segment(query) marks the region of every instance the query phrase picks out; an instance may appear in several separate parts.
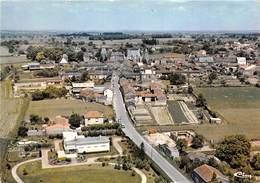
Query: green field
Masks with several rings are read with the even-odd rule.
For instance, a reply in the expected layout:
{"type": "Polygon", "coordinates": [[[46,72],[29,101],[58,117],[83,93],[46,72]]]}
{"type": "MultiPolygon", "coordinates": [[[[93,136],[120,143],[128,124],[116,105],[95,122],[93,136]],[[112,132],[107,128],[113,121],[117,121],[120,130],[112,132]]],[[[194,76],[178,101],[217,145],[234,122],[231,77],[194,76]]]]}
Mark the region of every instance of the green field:
{"type": "Polygon", "coordinates": [[[203,125],[197,129],[200,132],[204,133],[208,136],[214,138],[220,138],[226,135],[237,134],[245,134],[249,138],[260,138],[260,89],[252,87],[228,87],[226,88],[202,88],[198,89],[197,93],[202,93],[205,97],[209,106],[212,110],[216,111],[223,116],[227,123],[217,126],[210,127],[210,126],[203,127],[203,125]]]}
{"type": "Polygon", "coordinates": [[[132,176],[130,171],[116,170],[111,166],[107,166],[103,167],[96,165],[92,165],[68,167],[64,168],[46,169],[41,169],[41,161],[36,161],[38,162],[28,163],[23,165],[18,168],[18,175],[23,179],[25,183],[49,182],[54,183],[66,183],[64,182],[73,183],[80,183],[78,182],[90,183],[140,183],[141,179],[138,175],[132,176]],[[24,168],[28,174],[23,176],[24,168]]]}
{"type": "Polygon", "coordinates": [[[104,113],[106,117],[112,117],[113,115],[113,111],[111,107],[102,105],[101,104],[91,103],[86,103],[80,100],[72,99],[74,100],[66,99],[49,99],[51,100],[31,101],[29,107],[29,108],[26,114],[26,119],[28,119],[31,113],[32,114],[37,114],[43,117],[46,117],[53,118],[58,115],[69,116],[74,112],[82,115],[87,111],[93,110],[97,110],[102,112],[104,113]]]}

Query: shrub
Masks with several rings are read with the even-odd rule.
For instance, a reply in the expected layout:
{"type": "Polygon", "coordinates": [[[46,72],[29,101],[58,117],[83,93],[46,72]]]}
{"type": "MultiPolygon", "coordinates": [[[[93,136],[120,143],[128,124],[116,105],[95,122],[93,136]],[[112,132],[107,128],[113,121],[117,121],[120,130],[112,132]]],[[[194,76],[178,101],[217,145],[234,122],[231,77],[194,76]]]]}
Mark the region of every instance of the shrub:
{"type": "Polygon", "coordinates": [[[131,175],[134,176],[136,175],[136,173],[133,169],[131,175]]]}

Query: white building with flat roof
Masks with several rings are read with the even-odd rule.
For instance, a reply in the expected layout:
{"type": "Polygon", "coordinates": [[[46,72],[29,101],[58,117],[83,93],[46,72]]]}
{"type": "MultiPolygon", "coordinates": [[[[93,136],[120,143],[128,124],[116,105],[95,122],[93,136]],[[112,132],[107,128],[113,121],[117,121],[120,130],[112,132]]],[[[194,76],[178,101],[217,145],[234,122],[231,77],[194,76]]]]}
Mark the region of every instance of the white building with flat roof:
{"type": "Polygon", "coordinates": [[[90,137],[78,136],[76,132],[73,133],[69,132],[65,132],[67,133],[63,134],[64,140],[64,149],[66,153],[72,152],[83,153],[103,152],[110,151],[110,141],[108,137],[102,136],[94,137],[90,137]]]}
{"type": "Polygon", "coordinates": [[[244,57],[237,57],[237,64],[240,65],[246,65],[247,63],[246,58],[244,57]]]}

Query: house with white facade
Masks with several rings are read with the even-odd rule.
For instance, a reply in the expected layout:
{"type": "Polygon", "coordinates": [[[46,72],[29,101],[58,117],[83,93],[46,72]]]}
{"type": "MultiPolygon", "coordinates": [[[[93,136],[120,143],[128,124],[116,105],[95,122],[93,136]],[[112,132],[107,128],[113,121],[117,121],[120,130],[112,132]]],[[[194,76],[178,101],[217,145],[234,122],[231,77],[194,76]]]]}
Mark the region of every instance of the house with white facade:
{"type": "Polygon", "coordinates": [[[237,64],[240,65],[246,65],[247,64],[246,59],[245,57],[237,57],[237,64]]]}
{"type": "Polygon", "coordinates": [[[127,58],[128,60],[132,60],[138,62],[142,61],[141,60],[141,54],[139,49],[138,49],[130,48],[132,49],[128,49],[127,52],[127,58]]]}
{"type": "Polygon", "coordinates": [[[104,96],[106,97],[106,101],[105,104],[108,105],[112,105],[113,95],[113,90],[109,88],[108,88],[104,90],[104,96]]]}
{"type": "Polygon", "coordinates": [[[84,114],[85,122],[85,126],[97,124],[103,124],[105,120],[103,113],[98,111],[89,111],[84,114]]]}
{"type": "Polygon", "coordinates": [[[110,141],[108,137],[102,136],[94,137],[90,137],[78,136],[76,132],[65,132],[63,133],[64,143],[64,149],[66,153],[76,152],[79,153],[87,153],[102,152],[106,152],[110,151],[110,141]]]}
{"type": "Polygon", "coordinates": [[[94,82],[92,81],[88,81],[83,83],[79,83],[73,82],[72,85],[72,93],[77,95],[78,94],[79,94],[82,89],[89,88],[94,88],[94,82]]]}

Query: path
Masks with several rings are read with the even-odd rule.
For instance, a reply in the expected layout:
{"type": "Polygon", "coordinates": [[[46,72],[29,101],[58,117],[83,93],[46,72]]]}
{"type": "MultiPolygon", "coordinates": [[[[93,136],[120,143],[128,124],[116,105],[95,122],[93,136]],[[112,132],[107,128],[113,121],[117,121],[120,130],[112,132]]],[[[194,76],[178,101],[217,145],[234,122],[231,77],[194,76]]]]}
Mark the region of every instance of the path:
{"type": "Polygon", "coordinates": [[[37,159],[33,159],[22,162],[18,164],[13,167],[11,172],[13,177],[17,183],[24,183],[22,179],[17,175],[17,171],[18,167],[24,164],[29,163],[35,161],[41,160],[41,158],[35,158],[37,159]]]}
{"type": "Polygon", "coordinates": [[[113,137],[112,139],[112,143],[113,145],[121,156],[123,155],[123,149],[122,148],[119,144],[120,141],[121,143],[122,138],[120,137],[113,137]]]}

